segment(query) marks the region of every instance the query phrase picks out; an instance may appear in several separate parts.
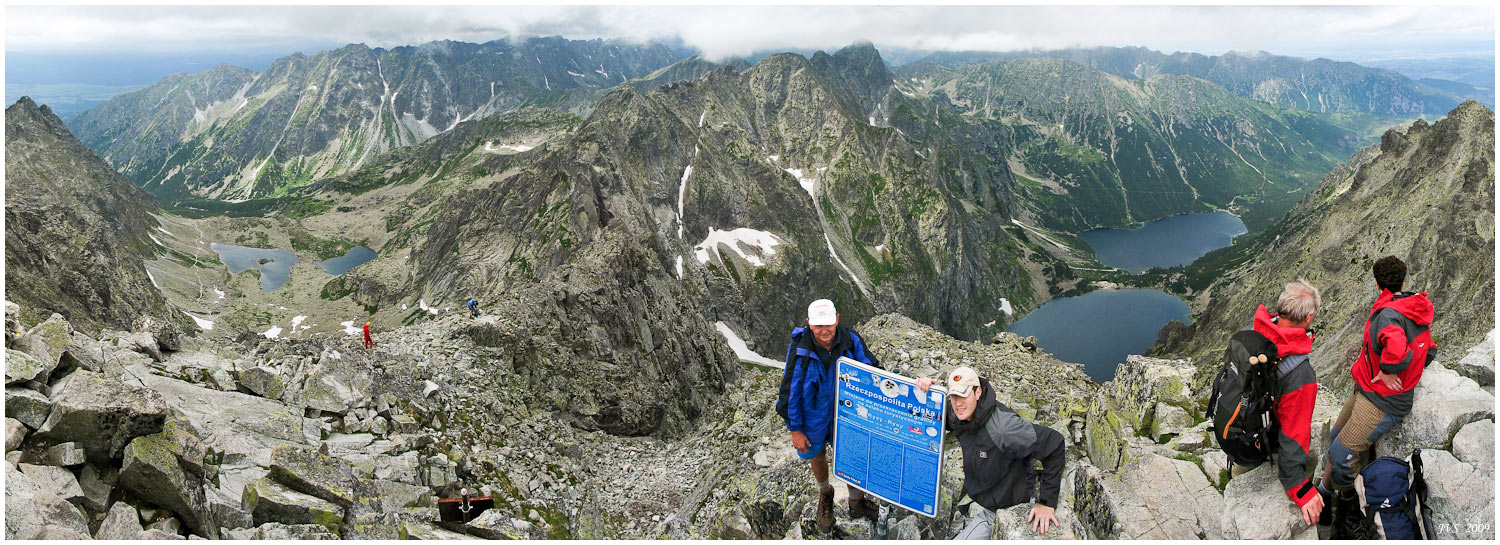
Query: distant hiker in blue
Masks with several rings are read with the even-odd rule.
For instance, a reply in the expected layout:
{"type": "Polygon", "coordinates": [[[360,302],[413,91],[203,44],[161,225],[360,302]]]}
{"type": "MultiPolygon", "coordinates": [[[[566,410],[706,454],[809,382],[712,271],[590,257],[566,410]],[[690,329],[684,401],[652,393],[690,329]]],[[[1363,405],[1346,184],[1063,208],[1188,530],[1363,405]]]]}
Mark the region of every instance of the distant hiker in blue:
{"type": "MultiPolygon", "coordinates": [[[[859,335],[850,328],[839,326],[836,308],[830,300],[820,298],[808,307],[807,327],[793,328],[776,407],[778,412],[786,421],[793,445],[801,459],[809,461],[820,492],[817,522],[823,531],[830,529],[834,520],[834,491],[829,481],[829,462],[824,452],[831,442],[837,384],[837,358],[845,357],[880,368],[878,360],[867,348],[859,335]]],[[[850,486],[848,498],[850,517],[874,519],[878,516],[879,507],[860,490],[850,486]]]]}
{"type": "Polygon", "coordinates": [[[479,314],[478,302],[477,299],[471,297],[467,302],[466,305],[469,311],[469,316],[471,319],[477,317],[479,314]]]}

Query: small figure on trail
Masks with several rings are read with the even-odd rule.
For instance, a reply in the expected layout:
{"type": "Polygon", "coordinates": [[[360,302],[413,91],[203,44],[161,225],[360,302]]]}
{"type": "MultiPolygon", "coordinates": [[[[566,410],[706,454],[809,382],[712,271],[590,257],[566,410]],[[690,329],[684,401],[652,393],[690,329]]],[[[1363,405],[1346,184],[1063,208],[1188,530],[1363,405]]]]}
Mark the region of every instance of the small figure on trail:
{"type": "MultiPolygon", "coordinates": [[[[953,539],[990,539],[995,525],[995,511],[1030,501],[1033,505],[1027,520],[1034,532],[1044,534],[1059,524],[1055,515],[1065,463],[1065,443],[1061,433],[1049,427],[1027,422],[1011,409],[998,401],[990,381],[980,378],[971,367],[960,367],[947,374],[950,410],[944,416],[945,427],[955,434],[963,452],[964,491],[981,508],[979,513],[973,513],[967,525],[953,539]],[[1038,461],[1041,469],[1032,469],[1038,461]]],[[[924,393],[939,380],[929,377],[918,377],[916,388],[924,393]]]]}
{"type": "Polygon", "coordinates": [[[372,349],[374,345],[373,339],[371,335],[371,326],[370,322],[366,322],[363,327],[364,341],[364,348],[368,349],[372,349]]]}
{"type": "MultiPolygon", "coordinates": [[[[824,451],[832,439],[832,424],[835,418],[835,401],[837,386],[837,358],[846,357],[882,369],[877,359],[867,348],[859,335],[852,329],[838,325],[837,311],[832,301],[820,298],[808,307],[807,327],[795,327],[792,331],[783,375],[775,408],[784,420],[798,457],[809,462],[819,489],[819,503],[816,513],[817,525],[826,533],[834,523],[834,490],[829,481],[829,460],[824,451]]],[[[851,517],[873,519],[878,518],[879,506],[858,488],[849,487],[849,511],[851,517]]]]}
{"type": "Polygon", "coordinates": [[[477,299],[472,297],[467,300],[466,306],[469,311],[469,316],[471,319],[476,318],[479,314],[479,308],[477,299]]]}

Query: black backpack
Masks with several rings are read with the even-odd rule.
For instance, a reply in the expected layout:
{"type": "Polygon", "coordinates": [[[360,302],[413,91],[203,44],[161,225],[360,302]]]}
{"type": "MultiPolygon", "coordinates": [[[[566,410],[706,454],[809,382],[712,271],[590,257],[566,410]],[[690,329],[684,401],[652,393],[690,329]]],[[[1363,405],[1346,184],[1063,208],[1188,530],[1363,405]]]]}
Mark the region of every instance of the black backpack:
{"type": "Polygon", "coordinates": [[[1277,399],[1276,370],[1281,361],[1275,343],[1252,329],[1245,329],[1233,334],[1226,349],[1224,366],[1214,382],[1206,417],[1213,422],[1209,429],[1215,440],[1231,461],[1241,465],[1252,466],[1268,461],[1275,450],[1279,430],[1274,411],[1277,399]]]}
{"type": "Polygon", "coordinates": [[[1365,537],[1393,540],[1398,539],[1436,539],[1433,529],[1428,523],[1431,518],[1431,509],[1427,502],[1427,485],[1422,473],[1422,462],[1419,450],[1414,450],[1409,461],[1392,457],[1381,457],[1364,468],[1356,482],[1356,489],[1361,500],[1359,504],[1368,522],[1366,528],[1373,528],[1375,535],[1365,537]]]}

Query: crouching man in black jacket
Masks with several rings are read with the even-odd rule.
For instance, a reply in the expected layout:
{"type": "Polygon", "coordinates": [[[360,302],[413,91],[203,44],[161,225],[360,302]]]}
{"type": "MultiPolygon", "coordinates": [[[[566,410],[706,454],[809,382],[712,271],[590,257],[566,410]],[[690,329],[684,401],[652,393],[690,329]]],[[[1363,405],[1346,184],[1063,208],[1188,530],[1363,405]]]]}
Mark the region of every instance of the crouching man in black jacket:
{"type": "MultiPolygon", "coordinates": [[[[1034,531],[1043,534],[1058,523],[1055,514],[1065,462],[1065,448],[1062,434],[1050,428],[1026,422],[1011,409],[998,402],[990,383],[980,378],[973,368],[961,367],[948,374],[949,410],[945,416],[945,428],[955,434],[962,449],[965,493],[983,508],[954,539],[990,539],[994,527],[995,511],[1030,501],[1034,501],[1028,521],[1034,531]],[[1033,460],[1041,460],[1041,471],[1033,470],[1033,460]]],[[[925,393],[938,379],[925,377],[917,379],[917,388],[925,393]]]]}

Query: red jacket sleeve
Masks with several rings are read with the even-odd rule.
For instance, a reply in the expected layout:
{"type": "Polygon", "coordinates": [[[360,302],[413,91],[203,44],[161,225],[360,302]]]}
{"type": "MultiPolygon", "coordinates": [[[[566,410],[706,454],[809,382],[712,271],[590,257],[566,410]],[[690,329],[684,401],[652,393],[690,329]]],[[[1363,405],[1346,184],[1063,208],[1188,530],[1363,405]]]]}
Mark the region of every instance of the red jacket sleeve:
{"type": "Polygon", "coordinates": [[[1398,374],[1404,371],[1409,364],[1407,340],[1404,331],[1396,325],[1388,325],[1378,332],[1377,337],[1383,348],[1379,358],[1381,371],[1391,374],[1398,374]]]}
{"type": "Polygon", "coordinates": [[[1282,485],[1291,499],[1300,508],[1317,494],[1306,475],[1306,467],[1311,461],[1309,454],[1312,416],[1316,401],[1317,386],[1314,381],[1282,394],[1276,409],[1280,430],[1278,440],[1278,474],[1282,485]]]}

